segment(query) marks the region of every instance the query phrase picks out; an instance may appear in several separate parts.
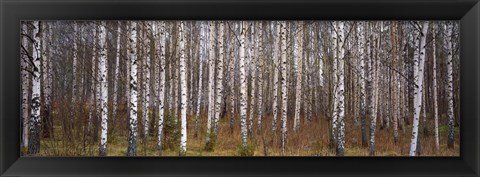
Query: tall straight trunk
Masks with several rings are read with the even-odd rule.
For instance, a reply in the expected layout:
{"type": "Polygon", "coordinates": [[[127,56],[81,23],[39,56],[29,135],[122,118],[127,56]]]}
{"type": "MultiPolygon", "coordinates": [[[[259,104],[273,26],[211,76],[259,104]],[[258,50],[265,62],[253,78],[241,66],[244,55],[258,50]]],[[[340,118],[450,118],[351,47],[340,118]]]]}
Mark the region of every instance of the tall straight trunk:
{"type": "Polygon", "coordinates": [[[366,76],[366,72],[367,68],[365,64],[367,62],[368,62],[366,54],[365,40],[366,28],[366,24],[364,21],[360,21],[358,25],[359,43],[360,51],[360,76],[359,80],[360,84],[360,98],[359,102],[360,104],[361,134],[362,146],[366,147],[367,145],[366,126],[366,115],[367,117],[366,110],[366,86],[368,81],[366,76]]]}
{"type": "Polygon", "coordinates": [[[286,22],[281,20],[280,24],[281,29],[280,31],[281,45],[280,49],[281,53],[281,79],[282,109],[282,117],[281,121],[282,125],[281,130],[281,143],[282,151],[285,152],[287,140],[287,86],[286,82],[287,76],[286,70],[287,64],[287,38],[286,40],[287,29],[286,22]]]}
{"type": "Polygon", "coordinates": [[[433,91],[434,116],[435,142],[435,148],[438,153],[439,149],[439,141],[438,122],[438,110],[437,91],[437,82],[436,55],[436,26],[432,26],[433,29],[432,32],[433,33],[432,38],[433,48],[432,46],[433,51],[432,53],[433,61],[432,66],[433,64],[433,83],[432,87],[433,91]]]}
{"type": "Polygon", "coordinates": [[[115,70],[115,73],[113,81],[113,96],[112,119],[112,131],[115,127],[117,118],[116,119],[117,113],[117,107],[119,98],[118,87],[119,87],[118,84],[120,80],[120,54],[121,50],[120,46],[121,38],[121,21],[118,21],[117,33],[116,50],[115,70]]]}
{"type": "Polygon", "coordinates": [[[208,53],[209,63],[208,67],[209,69],[209,73],[208,88],[209,92],[208,99],[208,113],[207,124],[206,143],[209,144],[210,142],[212,119],[214,119],[214,105],[215,107],[214,98],[214,90],[215,92],[214,85],[215,63],[215,59],[214,61],[215,55],[215,44],[214,46],[215,37],[214,32],[215,34],[215,23],[214,21],[210,21],[208,22],[209,26],[209,55],[208,53]]]}
{"type": "Polygon", "coordinates": [[[96,69],[95,62],[96,64],[97,50],[97,40],[98,32],[97,25],[94,25],[94,31],[92,49],[91,71],[91,78],[90,99],[90,107],[88,123],[88,132],[91,132],[92,128],[93,118],[96,117],[95,104],[95,91],[96,87],[95,86],[96,82],[95,77],[96,69]]]}
{"type": "Polygon", "coordinates": [[[218,131],[218,121],[219,121],[223,95],[223,70],[224,50],[224,22],[220,20],[219,25],[219,32],[218,37],[219,35],[218,41],[219,53],[219,57],[218,57],[216,66],[217,68],[217,73],[216,96],[215,111],[214,116],[215,114],[214,121],[214,129],[213,133],[216,138],[218,131]]]}
{"type": "Polygon", "coordinates": [[[277,118],[278,112],[277,114],[278,92],[278,82],[280,81],[278,75],[279,69],[278,71],[279,65],[279,52],[280,34],[281,26],[280,22],[275,22],[275,32],[273,36],[274,38],[273,60],[273,75],[274,73],[273,82],[274,82],[273,89],[273,103],[272,107],[273,111],[272,128],[272,134],[275,135],[277,124],[277,118]]]}
{"type": "Polygon", "coordinates": [[[186,81],[185,60],[185,56],[184,25],[185,21],[181,21],[179,24],[180,49],[180,77],[181,101],[180,105],[181,129],[180,150],[179,154],[182,156],[186,155],[187,149],[187,121],[186,116],[187,112],[187,85],[186,81]]]}
{"type": "Polygon", "coordinates": [[[253,128],[253,121],[255,110],[254,112],[255,102],[255,93],[256,73],[256,61],[257,57],[255,45],[258,41],[256,41],[255,36],[255,28],[256,26],[254,22],[252,22],[250,27],[250,39],[249,43],[250,47],[249,51],[250,55],[250,72],[251,70],[250,76],[251,80],[250,81],[251,86],[250,99],[250,105],[248,121],[248,128],[249,132],[252,132],[253,128]]]}
{"type": "MultiPolygon", "coordinates": [[[[231,107],[230,112],[230,128],[231,132],[233,132],[235,119],[235,107],[236,99],[235,100],[236,93],[235,84],[236,76],[235,78],[236,70],[235,65],[236,59],[235,55],[236,51],[236,42],[237,42],[234,38],[236,34],[235,35],[235,31],[231,31],[231,42],[232,42],[230,46],[230,60],[229,64],[230,70],[229,84],[230,88],[230,101],[231,107]]],[[[234,30],[237,30],[237,27],[238,23],[235,23],[234,28],[234,30]]]]}
{"type": "Polygon", "coordinates": [[[164,117],[165,95],[165,79],[166,81],[165,72],[165,64],[166,60],[165,55],[165,45],[166,41],[165,26],[165,22],[161,20],[157,34],[159,31],[160,39],[159,38],[160,45],[159,43],[160,49],[160,53],[156,55],[159,55],[160,70],[160,74],[159,93],[158,98],[159,102],[158,107],[159,105],[159,111],[158,128],[157,147],[159,151],[160,155],[162,151],[163,125],[164,127],[164,117]]]}
{"type": "Polygon", "coordinates": [[[201,99],[203,95],[203,86],[202,88],[203,80],[203,61],[205,57],[206,53],[205,51],[206,49],[206,32],[205,25],[202,21],[200,24],[200,50],[200,54],[198,59],[199,67],[199,71],[198,78],[199,76],[198,87],[197,106],[196,110],[195,121],[194,133],[194,137],[198,137],[199,119],[201,108],[201,99]]]}
{"type": "Polygon", "coordinates": [[[242,21],[240,37],[240,41],[241,45],[239,49],[239,57],[240,85],[240,119],[241,129],[242,149],[246,149],[248,145],[247,139],[248,135],[246,118],[247,118],[247,85],[246,81],[245,64],[245,52],[246,48],[245,43],[245,37],[247,22],[243,21],[242,21]]]}
{"type": "MultiPolygon", "coordinates": [[[[73,22],[74,29],[73,48],[73,56],[72,60],[73,64],[72,71],[73,75],[72,88],[73,86],[72,93],[72,101],[74,104],[75,106],[77,99],[76,101],[78,91],[77,88],[78,88],[77,81],[77,71],[78,49],[78,43],[77,45],[78,39],[78,26],[77,22],[73,22]]],[[[75,116],[72,116],[72,120],[73,118],[75,116]]],[[[73,110],[72,113],[74,112],[73,110]]]]}
{"type": "MultiPolygon", "coordinates": [[[[369,107],[370,125],[370,129],[369,152],[371,156],[375,156],[375,138],[376,124],[377,114],[376,110],[377,86],[378,88],[377,79],[378,75],[377,74],[377,70],[378,66],[376,64],[376,59],[374,59],[374,54],[375,48],[376,50],[375,43],[374,38],[370,31],[369,41],[367,41],[367,47],[369,59],[369,92],[369,107]],[[369,50],[373,48],[372,52],[369,50]]],[[[372,30],[371,25],[368,30],[372,30]]]]}
{"type": "Polygon", "coordinates": [[[259,23],[258,21],[258,26],[257,43],[256,41],[258,52],[258,88],[257,99],[258,97],[257,106],[258,111],[257,116],[258,116],[257,121],[258,130],[261,131],[262,129],[263,106],[263,63],[264,65],[263,46],[262,44],[263,40],[263,33],[262,35],[263,29],[263,25],[261,20],[259,23]]]}
{"type": "Polygon", "coordinates": [[[416,35],[418,40],[420,44],[419,46],[415,45],[417,54],[418,52],[418,57],[414,59],[414,79],[415,83],[414,102],[414,111],[415,109],[413,121],[412,135],[409,156],[416,156],[417,154],[418,133],[419,125],[420,112],[422,107],[423,83],[424,75],[425,53],[426,42],[426,38],[428,30],[428,25],[429,25],[428,21],[424,21],[422,24],[420,33],[416,35]]]}
{"type": "Polygon", "coordinates": [[[338,119],[337,142],[338,140],[337,151],[337,156],[342,156],[344,155],[345,133],[345,99],[344,90],[345,86],[344,79],[344,58],[345,52],[344,45],[345,41],[344,28],[344,22],[339,20],[338,25],[338,46],[339,50],[338,61],[338,66],[337,70],[338,74],[338,86],[337,90],[338,100],[338,105],[337,111],[338,119]]]}
{"type": "Polygon", "coordinates": [[[294,125],[294,130],[295,132],[299,130],[300,126],[300,118],[301,106],[300,101],[302,98],[302,87],[303,81],[302,83],[303,75],[303,61],[302,63],[303,57],[303,34],[304,36],[303,22],[299,20],[297,28],[299,31],[296,36],[294,36],[295,41],[294,48],[294,59],[296,62],[297,67],[296,88],[295,108],[294,125]]]}
{"type": "Polygon", "coordinates": [[[21,76],[22,84],[22,103],[21,107],[22,111],[21,113],[23,130],[22,128],[22,141],[21,148],[22,152],[25,148],[28,148],[28,143],[29,119],[28,115],[29,91],[29,80],[30,76],[28,71],[29,69],[29,60],[27,52],[29,43],[28,37],[26,37],[27,34],[28,36],[28,29],[27,22],[23,22],[22,25],[22,32],[21,32],[24,36],[22,36],[22,47],[26,49],[23,53],[21,63],[21,72],[22,78],[21,76]]]}
{"type": "MultiPolygon", "coordinates": [[[[397,67],[395,66],[398,65],[398,52],[397,48],[396,27],[396,22],[392,22],[394,23],[391,26],[391,30],[392,52],[393,67],[397,67]]],[[[398,75],[397,73],[393,73],[394,74],[393,78],[393,82],[389,82],[393,84],[394,85],[390,88],[393,89],[393,92],[390,97],[391,103],[393,99],[393,104],[389,104],[391,105],[390,106],[391,111],[398,110],[399,110],[399,100],[396,93],[400,91],[399,89],[397,90],[394,84],[399,84],[398,81],[398,75]]],[[[392,112],[393,128],[394,139],[394,143],[397,144],[398,142],[398,114],[396,114],[396,111],[392,112]]],[[[389,69],[391,73],[392,73],[392,70],[393,69],[389,69]]]]}
{"type": "Polygon", "coordinates": [[[333,64],[332,68],[333,72],[332,74],[333,76],[333,80],[332,84],[334,85],[332,93],[333,97],[333,105],[332,112],[331,125],[332,123],[331,132],[331,138],[330,145],[333,149],[334,146],[336,149],[337,141],[337,129],[338,121],[337,123],[338,115],[336,109],[337,109],[338,101],[338,97],[337,93],[338,87],[337,81],[338,83],[338,73],[337,75],[338,69],[338,62],[337,58],[338,54],[338,47],[337,22],[333,22],[333,28],[331,33],[332,37],[333,59],[333,64]]]}
{"type": "Polygon", "coordinates": [[[446,30],[447,34],[446,38],[447,62],[447,85],[448,83],[447,90],[447,95],[448,107],[447,111],[448,123],[448,133],[447,146],[450,150],[454,148],[454,107],[453,103],[454,101],[453,90],[454,92],[453,85],[453,69],[452,50],[453,28],[453,24],[450,22],[447,23],[446,30]]]}
{"type": "Polygon", "coordinates": [[[100,156],[105,156],[107,153],[107,141],[108,119],[108,85],[107,74],[108,70],[107,65],[107,49],[106,40],[107,36],[106,27],[106,23],[107,22],[103,21],[100,26],[100,63],[99,70],[101,76],[99,81],[101,90],[100,98],[101,102],[100,104],[101,114],[101,135],[99,152],[100,156]]]}
{"type": "Polygon", "coordinates": [[[137,44],[137,22],[133,21],[130,24],[130,34],[129,45],[130,51],[129,55],[131,68],[130,75],[130,101],[129,110],[130,108],[129,115],[129,134],[128,143],[127,156],[136,156],[137,134],[137,106],[138,102],[137,97],[137,44]]]}
{"type": "Polygon", "coordinates": [[[143,89],[144,87],[143,94],[143,109],[142,113],[143,113],[142,119],[143,123],[143,137],[144,151],[146,151],[146,146],[148,143],[148,136],[149,122],[149,118],[150,98],[151,100],[150,93],[150,59],[151,53],[150,48],[151,48],[150,44],[151,24],[150,22],[145,22],[146,27],[147,27],[146,31],[146,35],[144,35],[143,44],[145,52],[144,54],[143,67],[143,89]]]}
{"type": "Polygon", "coordinates": [[[34,29],[33,30],[33,47],[32,56],[33,60],[32,71],[33,69],[32,76],[32,88],[31,107],[31,111],[29,131],[29,135],[28,154],[36,154],[40,152],[40,133],[41,123],[40,116],[41,118],[40,109],[41,105],[40,94],[41,82],[40,84],[41,76],[41,66],[40,68],[41,60],[41,44],[40,38],[41,33],[40,26],[41,26],[39,21],[34,21],[33,24],[34,29]]]}

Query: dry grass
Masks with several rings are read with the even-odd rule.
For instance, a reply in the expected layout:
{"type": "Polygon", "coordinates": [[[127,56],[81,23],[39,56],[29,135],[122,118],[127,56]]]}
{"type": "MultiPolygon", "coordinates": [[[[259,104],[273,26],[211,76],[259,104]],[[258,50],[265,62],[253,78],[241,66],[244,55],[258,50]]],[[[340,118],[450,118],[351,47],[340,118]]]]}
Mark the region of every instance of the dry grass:
{"type": "MultiPolygon", "coordinates": [[[[306,124],[302,118],[301,130],[298,132],[292,132],[293,122],[289,117],[288,124],[288,137],[286,150],[283,153],[280,144],[278,127],[276,133],[272,135],[271,128],[271,124],[272,120],[271,116],[263,117],[263,124],[262,131],[256,130],[256,121],[254,121],[254,132],[249,135],[249,143],[254,151],[254,156],[335,156],[335,151],[329,147],[329,140],[330,132],[328,120],[323,118],[314,120],[311,124],[306,124]]],[[[206,128],[206,115],[202,115],[201,118],[198,137],[194,137],[194,115],[190,115],[188,118],[187,156],[238,156],[241,142],[239,122],[237,117],[233,131],[230,130],[228,117],[222,118],[220,122],[218,139],[212,151],[205,150],[206,128]]],[[[98,156],[98,141],[93,140],[91,135],[85,134],[84,126],[74,127],[74,138],[68,138],[60,122],[56,120],[52,137],[41,139],[41,149],[40,156],[98,156]]],[[[408,156],[411,132],[411,127],[407,126],[405,130],[399,130],[399,142],[395,144],[393,138],[393,129],[380,129],[377,124],[376,143],[376,156],[408,156]]],[[[459,156],[459,140],[458,127],[456,128],[455,149],[447,149],[446,144],[446,126],[440,127],[440,150],[436,153],[434,145],[433,125],[429,125],[431,129],[429,133],[421,136],[422,151],[421,156],[459,156]]],[[[120,115],[113,135],[109,132],[108,143],[108,156],[125,156],[128,144],[128,132],[126,122],[126,115],[120,115]]],[[[353,120],[349,118],[346,123],[346,134],[345,156],[369,156],[369,151],[368,147],[362,147],[360,126],[354,124],[353,120]]],[[[156,156],[160,155],[157,149],[157,132],[152,132],[148,138],[148,142],[145,147],[141,137],[138,137],[137,150],[137,156],[156,156]]],[[[161,156],[178,156],[179,152],[177,147],[172,149],[163,149],[161,156]]],[[[139,129],[142,127],[141,120],[139,120],[139,129]]],[[[369,130],[367,122],[367,135],[369,130]]],[[[81,116],[87,116],[84,112],[81,116]]]]}

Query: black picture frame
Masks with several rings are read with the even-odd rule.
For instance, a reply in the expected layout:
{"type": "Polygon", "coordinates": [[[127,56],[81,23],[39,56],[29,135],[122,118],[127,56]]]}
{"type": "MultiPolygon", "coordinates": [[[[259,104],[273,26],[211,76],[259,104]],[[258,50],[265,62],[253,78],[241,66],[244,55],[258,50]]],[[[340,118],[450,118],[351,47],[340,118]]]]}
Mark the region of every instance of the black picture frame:
{"type": "Polygon", "coordinates": [[[185,176],[402,176],[480,176],[479,149],[479,118],[480,108],[479,104],[480,38],[480,4],[478,0],[175,0],[84,0],[0,0],[0,117],[0,176],[185,176]],[[460,157],[20,157],[20,48],[20,20],[259,20],[267,20],[460,20],[460,61],[460,96],[461,134],[460,157]]]}

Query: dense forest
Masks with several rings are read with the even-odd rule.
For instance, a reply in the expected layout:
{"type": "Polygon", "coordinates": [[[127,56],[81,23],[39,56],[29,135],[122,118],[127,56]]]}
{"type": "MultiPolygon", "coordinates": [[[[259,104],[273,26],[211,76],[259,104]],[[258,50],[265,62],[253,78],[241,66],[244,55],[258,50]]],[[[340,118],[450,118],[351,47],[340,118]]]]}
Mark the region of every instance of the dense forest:
{"type": "Polygon", "coordinates": [[[27,156],[268,156],[458,156],[460,142],[459,89],[459,24],[454,21],[22,21],[21,26],[21,60],[21,153],[27,156]]]}

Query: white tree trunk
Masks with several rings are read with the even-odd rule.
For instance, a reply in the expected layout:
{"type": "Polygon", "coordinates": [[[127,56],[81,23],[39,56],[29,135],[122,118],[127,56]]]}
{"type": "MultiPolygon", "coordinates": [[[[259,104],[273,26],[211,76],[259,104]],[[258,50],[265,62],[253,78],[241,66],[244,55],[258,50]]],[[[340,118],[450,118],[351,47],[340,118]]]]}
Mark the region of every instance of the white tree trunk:
{"type": "Polygon", "coordinates": [[[194,136],[197,137],[198,135],[199,121],[201,106],[201,102],[203,87],[202,88],[203,80],[203,61],[205,57],[206,53],[205,51],[206,49],[206,32],[205,25],[203,22],[199,24],[201,29],[200,32],[200,56],[198,60],[199,66],[199,74],[198,89],[197,106],[196,110],[195,121],[194,136]]]}
{"type": "Polygon", "coordinates": [[[216,138],[218,131],[218,123],[220,115],[221,108],[223,95],[223,68],[224,48],[224,22],[220,20],[219,25],[219,36],[218,40],[219,52],[219,56],[217,60],[217,66],[216,64],[217,70],[217,77],[216,92],[216,96],[214,124],[214,129],[213,133],[216,138]]]}
{"type": "Polygon", "coordinates": [[[32,87],[31,108],[30,126],[29,127],[30,131],[29,135],[28,154],[36,154],[40,152],[40,136],[41,122],[40,118],[41,118],[40,110],[41,106],[40,94],[41,82],[40,84],[41,76],[41,51],[40,34],[41,36],[40,30],[40,21],[34,21],[33,24],[34,29],[33,32],[33,49],[32,54],[33,62],[32,71],[33,69],[32,76],[32,87]]]}
{"type": "Polygon", "coordinates": [[[446,28],[447,37],[446,35],[447,64],[447,84],[448,82],[447,90],[447,94],[448,108],[447,112],[448,120],[448,131],[447,146],[450,150],[454,148],[454,107],[453,103],[454,99],[453,94],[453,71],[452,48],[453,30],[453,26],[454,25],[449,22],[446,28]]]}
{"type": "Polygon", "coordinates": [[[296,92],[295,109],[294,126],[294,130],[295,132],[299,130],[300,126],[300,118],[301,106],[300,101],[302,98],[302,87],[303,81],[302,83],[303,75],[303,38],[304,32],[303,27],[303,23],[304,22],[300,21],[296,24],[298,24],[297,29],[299,30],[297,34],[299,35],[295,36],[294,37],[295,41],[294,46],[294,60],[296,63],[297,74],[296,81],[296,92]]]}
{"type": "Polygon", "coordinates": [[[365,40],[365,28],[366,24],[364,21],[360,21],[358,25],[359,43],[360,51],[360,81],[359,79],[360,85],[360,99],[359,101],[360,105],[361,127],[362,141],[362,145],[366,145],[367,140],[366,133],[366,105],[366,86],[368,81],[366,75],[366,62],[368,62],[366,54],[365,40]]]}
{"type": "Polygon", "coordinates": [[[259,28],[257,36],[257,42],[258,56],[258,91],[257,95],[258,95],[257,107],[258,111],[257,116],[258,116],[257,121],[258,130],[261,131],[262,129],[263,106],[263,64],[264,60],[263,51],[263,44],[262,46],[263,38],[262,40],[263,34],[262,35],[263,30],[263,26],[262,21],[258,22],[258,28],[259,28]]]}
{"type": "Polygon", "coordinates": [[[207,126],[206,141],[207,145],[210,141],[212,119],[214,119],[214,105],[215,107],[214,98],[214,93],[215,89],[214,85],[215,63],[214,57],[215,58],[214,43],[215,39],[215,22],[211,21],[208,22],[209,26],[209,52],[208,56],[209,60],[209,67],[208,65],[209,70],[208,91],[209,89],[208,102],[208,111],[207,126]]]}
{"type": "Polygon", "coordinates": [[[187,97],[186,73],[185,68],[185,57],[184,26],[185,21],[181,21],[179,25],[180,47],[180,75],[181,103],[180,107],[181,121],[181,130],[180,151],[180,155],[186,155],[187,149],[187,121],[186,117],[187,97]]]}
{"type": "Polygon", "coordinates": [[[251,83],[250,101],[250,105],[248,121],[248,131],[252,133],[253,127],[253,121],[255,110],[254,108],[256,104],[255,99],[255,93],[256,73],[256,51],[255,44],[259,42],[255,40],[255,28],[256,26],[254,22],[251,22],[250,35],[250,39],[249,43],[250,47],[249,49],[250,57],[250,68],[251,72],[250,78],[251,76],[250,85],[251,83]]]}
{"type": "Polygon", "coordinates": [[[281,26],[280,36],[281,40],[281,50],[280,48],[281,54],[281,80],[282,108],[282,118],[281,137],[281,141],[282,151],[285,152],[287,137],[287,86],[286,82],[287,76],[286,70],[287,64],[287,41],[286,37],[287,31],[286,23],[287,22],[284,21],[280,22],[281,26]]]}
{"type": "MultiPolygon", "coordinates": [[[[412,135],[410,149],[410,156],[416,156],[417,154],[418,133],[419,125],[420,112],[422,107],[423,83],[424,75],[425,53],[426,42],[426,38],[428,30],[428,21],[424,21],[422,23],[421,32],[415,36],[417,36],[416,40],[420,42],[420,46],[416,45],[416,54],[418,50],[418,58],[414,58],[414,80],[415,84],[414,101],[414,111],[415,109],[413,121],[412,135]]],[[[418,42],[415,43],[418,44],[418,42]]]]}
{"type": "MultiPolygon", "coordinates": [[[[78,27],[77,22],[75,22],[73,23],[74,29],[73,48],[73,56],[72,61],[73,59],[73,65],[72,69],[73,75],[72,88],[73,86],[72,93],[72,101],[75,105],[77,100],[76,100],[78,93],[77,86],[78,88],[77,81],[77,67],[78,49],[78,43],[77,45],[78,39],[78,27]]],[[[74,117],[75,116],[72,116],[72,121],[74,117]]]]}
{"type": "Polygon", "coordinates": [[[437,91],[437,82],[436,55],[436,26],[432,26],[433,30],[432,29],[433,36],[432,34],[433,40],[432,38],[433,48],[432,56],[433,58],[433,64],[432,62],[433,68],[433,83],[432,87],[433,91],[433,95],[434,113],[434,117],[435,137],[435,146],[437,153],[439,150],[439,141],[438,122],[438,110],[437,91]]]}
{"type": "Polygon", "coordinates": [[[337,85],[338,79],[338,73],[337,75],[338,69],[338,62],[337,58],[338,54],[338,42],[337,29],[338,27],[337,22],[333,22],[333,29],[331,33],[332,34],[333,62],[333,68],[332,66],[333,71],[332,76],[333,74],[333,80],[332,84],[334,85],[333,94],[333,98],[332,119],[332,125],[331,134],[332,140],[331,145],[336,148],[337,142],[337,127],[338,111],[337,113],[338,97],[337,93],[338,87],[338,83],[337,85]]]}
{"type": "Polygon", "coordinates": [[[345,132],[345,103],[344,86],[345,88],[344,79],[344,56],[345,52],[344,45],[345,41],[344,28],[344,22],[339,20],[338,25],[338,45],[339,49],[338,62],[338,70],[337,68],[338,76],[338,87],[337,91],[338,99],[338,109],[337,107],[338,114],[337,112],[338,118],[338,132],[337,142],[338,140],[337,155],[339,156],[343,156],[344,154],[345,132]]]}
{"type": "Polygon", "coordinates": [[[88,123],[88,131],[89,133],[92,129],[92,123],[93,119],[96,115],[95,108],[95,92],[96,86],[95,88],[96,81],[95,77],[96,69],[95,62],[96,64],[97,50],[97,42],[98,32],[97,25],[94,25],[94,31],[92,49],[91,71],[91,78],[90,99],[90,109],[88,123]]]}
{"type": "MultiPolygon", "coordinates": [[[[22,86],[22,104],[21,106],[22,112],[21,118],[22,116],[22,123],[23,128],[22,133],[22,150],[23,152],[24,148],[28,148],[28,142],[29,120],[28,113],[29,85],[29,72],[27,71],[29,68],[29,60],[28,56],[27,51],[22,51],[25,52],[22,56],[21,64],[22,86]]],[[[29,40],[28,42],[28,37],[24,36],[22,36],[22,43],[21,45],[27,50],[28,50],[29,40]]],[[[21,33],[24,35],[28,35],[28,27],[26,22],[22,22],[22,29],[21,33]]]]}
{"type": "Polygon", "coordinates": [[[101,76],[99,81],[101,90],[100,98],[101,120],[101,135],[99,153],[102,157],[107,154],[107,141],[108,119],[108,85],[107,74],[108,70],[107,65],[107,47],[106,40],[107,36],[106,27],[106,22],[102,21],[100,28],[100,63],[99,70],[101,76]]]}
{"type": "Polygon", "coordinates": [[[150,58],[151,54],[150,47],[150,41],[151,27],[151,23],[149,22],[145,22],[145,24],[147,28],[147,33],[144,38],[143,40],[143,44],[145,49],[144,56],[145,58],[143,62],[143,86],[144,90],[143,97],[143,112],[142,110],[143,116],[142,115],[143,124],[143,145],[147,145],[148,140],[149,120],[150,97],[150,58]]]}
{"type": "Polygon", "coordinates": [[[131,68],[130,75],[130,99],[129,110],[130,108],[129,115],[129,143],[127,151],[127,156],[136,156],[137,130],[137,111],[138,107],[137,98],[137,49],[137,22],[132,21],[130,25],[130,33],[131,33],[129,41],[129,45],[130,51],[129,55],[131,68]]]}
{"type": "Polygon", "coordinates": [[[245,36],[247,24],[247,22],[243,21],[242,21],[240,37],[240,41],[241,45],[239,49],[239,55],[240,61],[239,59],[240,79],[240,114],[241,132],[242,144],[242,148],[246,149],[248,144],[247,139],[247,121],[246,123],[247,115],[247,85],[246,81],[245,64],[245,52],[246,48],[245,43],[245,36]]]}
{"type": "Polygon", "coordinates": [[[274,41],[273,57],[274,71],[273,76],[274,74],[273,83],[274,81],[273,90],[273,106],[272,104],[273,111],[272,130],[272,134],[275,134],[277,125],[277,118],[278,112],[277,114],[278,92],[278,82],[280,81],[278,75],[279,69],[279,58],[280,38],[280,34],[281,26],[280,22],[274,22],[276,23],[275,28],[275,32],[273,36],[274,38],[275,43],[274,41]]]}
{"type": "Polygon", "coordinates": [[[161,154],[162,148],[163,129],[164,123],[164,117],[165,95],[165,60],[166,62],[165,55],[165,45],[166,41],[165,32],[165,22],[161,20],[160,25],[160,29],[158,30],[160,33],[160,48],[161,50],[159,56],[160,54],[160,79],[158,100],[159,100],[159,109],[158,130],[157,147],[158,149],[161,154]]]}

